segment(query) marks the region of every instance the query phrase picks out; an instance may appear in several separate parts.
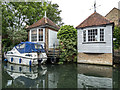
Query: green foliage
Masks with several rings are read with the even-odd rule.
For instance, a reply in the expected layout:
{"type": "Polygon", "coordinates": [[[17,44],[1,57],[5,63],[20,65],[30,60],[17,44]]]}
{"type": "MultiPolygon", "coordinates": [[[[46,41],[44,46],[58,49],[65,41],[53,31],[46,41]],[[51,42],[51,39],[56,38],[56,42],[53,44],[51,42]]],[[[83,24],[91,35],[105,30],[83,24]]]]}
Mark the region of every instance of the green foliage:
{"type": "MultiPolygon", "coordinates": [[[[18,2],[20,1],[16,2],[11,2],[7,1],[9,2],[2,2],[2,46],[4,51],[5,47],[11,47],[17,44],[22,41],[26,41],[27,39],[27,32],[25,30],[25,26],[27,25],[31,25],[39,20],[44,16],[44,12],[47,11],[47,17],[57,24],[59,25],[63,24],[62,21],[61,17],[60,16],[61,10],[58,9],[59,6],[57,4],[53,4],[50,2],[44,2],[43,6],[42,3],[43,2],[18,2]]],[[[26,1],[30,1],[32,0],[28,0],[26,1]]],[[[15,0],[10,0],[13,1],[15,0]]]]}
{"type": "Polygon", "coordinates": [[[117,40],[113,41],[114,45],[114,48],[117,49],[120,47],[120,27],[115,26],[113,34],[113,38],[117,38],[115,39],[117,40]]]}
{"type": "Polygon", "coordinates": [[[21,29],[23,30],[15,30],[13,27],[12,29],[8,29],[7,31],[8,37],[8,39],[12,41],[11,45],[12,43],[14,45],[26,40],[27,38],[27,34],[26,30],[21,29]]]}
{"type": "Polygon", "coordinates": [[[73,61],[76,62],[77,57],[76,59],[77,53],[77,31],[74,27],[69,25],[64,25],[66,26],[62,26],[58,32],[57,36],[59,40],[60,46],[61,51],[62,49],[60,57],[60,59],[61,57],[60,62],[65,61],[69,62],[73,61]]]}

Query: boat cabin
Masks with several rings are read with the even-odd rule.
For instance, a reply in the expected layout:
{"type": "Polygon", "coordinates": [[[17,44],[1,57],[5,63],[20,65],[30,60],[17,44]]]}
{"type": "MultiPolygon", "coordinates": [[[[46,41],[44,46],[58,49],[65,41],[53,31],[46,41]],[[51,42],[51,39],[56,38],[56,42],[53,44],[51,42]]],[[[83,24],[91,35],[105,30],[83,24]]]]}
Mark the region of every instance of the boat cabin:
{"type": "Polygon", "coordinates": [[[44,53],[46,51],[42,48],[44,47],[40,44],[31,42],[22,42],[16,46],[14,47],[21,53],[29,53],[36,52],[40,52],[44,53]]]}
{"type": "Polygon", "coordinates": [[[114,23],[110,21],[101,15],[96,12],[93,13],[93,14],[89,16],[89,17],[76,27],[77,31],[77,36],[78,44],[77,42],[78,54],[78,61],[76,62],[81,63],[98,64],[112,65],[113,63],[113,35],[114,23]]]}
{"type": "Polygon", "coordinates": [[[59,44],[59,42],[57,38],[57,34],[59,29],[59,26],[58,26],[48,18],[46,17],[44,17],[35,23],[27,27],[28,33],[28,41],[31,42],[35,42],[40,44],[43,45],[44,48],[48,50],[54,48],[53,45],[54,44],[56,46],[60,45],[59,44]]]}

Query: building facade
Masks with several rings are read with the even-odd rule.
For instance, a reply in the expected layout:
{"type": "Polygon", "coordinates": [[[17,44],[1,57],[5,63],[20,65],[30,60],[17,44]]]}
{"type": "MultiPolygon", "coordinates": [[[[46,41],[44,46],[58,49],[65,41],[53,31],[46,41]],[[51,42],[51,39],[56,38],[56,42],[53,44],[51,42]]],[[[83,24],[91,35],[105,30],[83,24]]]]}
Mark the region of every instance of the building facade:
{"type": "Polygon", "coordinates": [[[77,62],[80,63],[98,64],[111,65],[113,64],[113,31],[114,23],[108,20],[104,17],[96,12],[93,13],[93,14],[89,16],[89,17],[76,27],[77,31],[77,38],[78,42],[77,44],[78,54],[78,58],[77,62]]]}
{"type": "Polygon", "coordinates": [[[120,9],[114,8],[105,16],[105,17],[111,21],[113,21],[115,24],[115,26],[119,26],[120,28],[120,9]]]}
{"type": "Polygon", "coordinates": [[[57,33],[59,29],[59,26],[58,26],[54,23],[48,18],[46,17],[44,17],[38,21],[37,22],[33,24],[28,27],[27,26],[28,34],[28,41],[32,42],[36,42],[42,44],[45,49],[49,49],[48,50],[53,48],[53,44],[57,45],[55,46],[59,45],[59,42],[57,38],[57,33]]]}

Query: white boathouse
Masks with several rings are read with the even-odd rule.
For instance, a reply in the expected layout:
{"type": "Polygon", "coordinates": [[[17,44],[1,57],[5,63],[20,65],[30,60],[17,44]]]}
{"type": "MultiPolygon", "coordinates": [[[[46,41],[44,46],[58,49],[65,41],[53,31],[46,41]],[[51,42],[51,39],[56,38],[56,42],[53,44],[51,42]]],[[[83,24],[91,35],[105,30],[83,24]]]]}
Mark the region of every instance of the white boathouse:
{"type": "Polygon", "coordinates": [[[57,45],[55,46],[59,45],[59,42],[57,38],[57,33],[60,27],[58,26],[48,18],[46,17],[44,17],[38,21],[37,22],[33,24],[28,27],[27,26],[28,34],[28,41],[32,42],[36,42],[41,44],[45,47],[44,48],[48,50],[53,48],[53,44],[57,45]]]}
{"type": "Polygon", "coordinates": [[[113,35],[114,23],[110,21],[101,15],[96,12],[93,13],[93,14],[89,16],[89,17],[76,27],[77,31],[77,40],[78,58],[77,62],[80,63],[97,64],[109,65],[113,65],[113,35]]]}

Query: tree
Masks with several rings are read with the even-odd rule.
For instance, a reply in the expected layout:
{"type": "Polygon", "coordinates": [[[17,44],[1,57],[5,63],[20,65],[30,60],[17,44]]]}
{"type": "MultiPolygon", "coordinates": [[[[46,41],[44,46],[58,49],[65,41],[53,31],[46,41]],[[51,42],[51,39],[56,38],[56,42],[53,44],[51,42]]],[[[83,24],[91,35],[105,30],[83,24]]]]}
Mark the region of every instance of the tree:
{"type": "Polygon", "coordinates": [[[57,24],[60,25],[62,24],[62,20],[60,16],[61,10],[58,9],[59,6],[57,4],[53,4],[50,2],[44,2],[43,6],[42,3],[43,2],[2,2],[2,43],[3,47],[8,47],[13,46],[17,44],[21,41],[26,41],[27,33],[26,35],[25,26],[27,25],[31,25],[36,22],[44,16],[45,9],[47,11],[47,15],[49,19],[50,19],[57,24]],[[25,37],[21,36],[24,34],[25,37]]]}
{"type": "Polygon", "coordinates": [[[17,9],[15,17],[16,15],[18,18],[18,24],[20,20],[22,21],[21,24],[24,22],[28,25],[30,25],[36,22],[44,16],[45,11],[47,11],[47,17],[58,25],[61,25],[58,23],[62,23],[62,20],[60,16],[61,10],[58,9],[59,6],[57,4],[53,4],[50,2],[44,2],[42,5],[42,2],[10,2],[15,9],[16,11],[17,9]]]}
{"type": "Polygon", "coordinates": [[[57,36],[59,40],[60,46],[61,51],[62,51],[60,56],[61,60],[61,61],[65,61],[69,62],[73,61],[76,62],[77,56],[77,31],[74,27],[69,25],[64,25],[66,26],[62,26],[58,32],[57,36]]]}
{"type": "Polygon", "coordinates": [[[23,30],[16,30],[13,28],[9,28],[8,30],[7,28],[8,39],[13,42],[10,44],[15,45],[23,41],[24,42],[27,38],[27,34],[26,30],[22,29],[23,30]]]}
{"type": "Polygon", "coordinates": [[[115,26],[113,34],[113,38],[115,38],[117,39],[113,41],[114,45],[114,48],[117,49],[120,47],[120,27],[115,26]]]}

